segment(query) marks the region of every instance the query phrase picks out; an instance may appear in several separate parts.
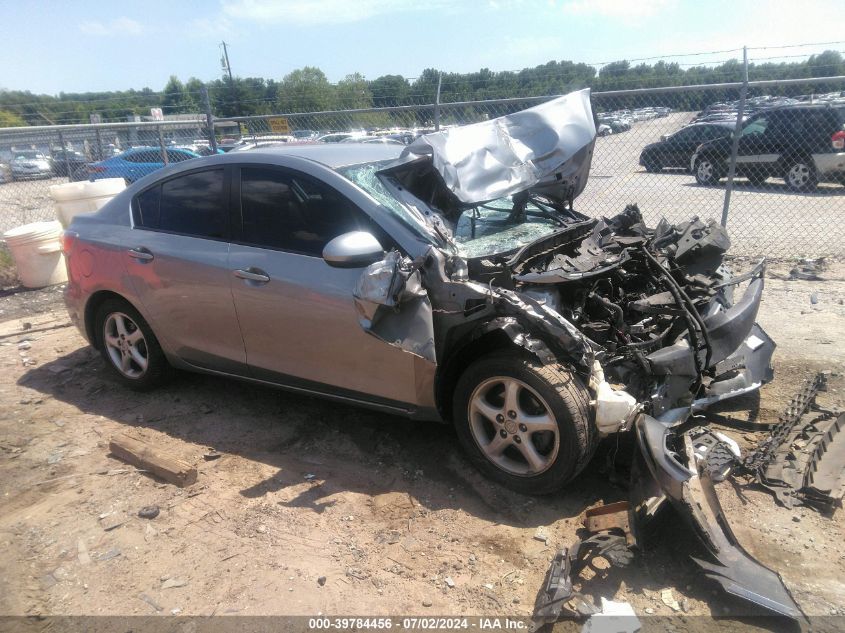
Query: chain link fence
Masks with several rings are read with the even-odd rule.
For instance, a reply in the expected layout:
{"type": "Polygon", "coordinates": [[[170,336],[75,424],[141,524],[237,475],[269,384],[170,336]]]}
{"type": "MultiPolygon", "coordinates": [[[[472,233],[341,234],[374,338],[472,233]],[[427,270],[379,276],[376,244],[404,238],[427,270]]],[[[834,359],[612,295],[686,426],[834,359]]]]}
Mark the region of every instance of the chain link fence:
{"type": "MultiPolygon", "coordinates": [[[[726,219],[736,255],[779,257],[845,255],[845,77],[803,79],[632,90],[593,93],[593,106],[599,125],[589,184],[574,206],[590,216],[611,215],[636,202],[651,225],[662,217],[679,222],[696,215],[703,219],[726,219]],[[707,150],[692,159],[702,142],[707,150]]],[[[122,177],[131,181],[169,163],[212,152],[215,144],[225,151],[240,143],[386,142],[408,143],[421,133],[510,114],[554,97],[536,97],[214,119],[212,135],[205,115],[184,115],[161,122],[0,129],[0,230],[53,217],[49,185],[76,179],[122,177]],[[42,155],[42,165],[28,175],[14,168],[19,156],[42,155]]]]}

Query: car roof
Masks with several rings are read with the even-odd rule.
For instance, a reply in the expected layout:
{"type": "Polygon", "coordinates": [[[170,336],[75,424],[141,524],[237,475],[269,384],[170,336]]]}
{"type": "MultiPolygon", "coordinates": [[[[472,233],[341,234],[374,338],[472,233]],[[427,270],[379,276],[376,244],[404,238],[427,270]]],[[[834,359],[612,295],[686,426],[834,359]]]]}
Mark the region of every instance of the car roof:
{"type": "Polygon", "coordinates": [[[286,145],[282,144],[245,150],[251,156],[266,156],[270,158],[278,156],[294,156],[307,159],[324,165],[333,169],[345,166],[366,163],[393,160],[398,159],[405,146],[386,143],[352,143],[324,144],[317,143],[305,145],[286,145]]]}

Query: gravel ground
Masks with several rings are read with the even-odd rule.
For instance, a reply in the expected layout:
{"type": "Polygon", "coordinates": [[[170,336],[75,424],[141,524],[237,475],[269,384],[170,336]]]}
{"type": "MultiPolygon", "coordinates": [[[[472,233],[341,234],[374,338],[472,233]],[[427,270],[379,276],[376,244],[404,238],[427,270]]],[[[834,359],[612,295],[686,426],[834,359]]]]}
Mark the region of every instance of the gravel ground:
{"type": "MultiPolygon", "coordinates": [[[[564,492],[537,499],[509,492],[485,480],[467,464],[449,427],[414,422],[220,378],[182,374],[158,393],[138,394],[124,390],[107,374],[100,358],[68,323],[57,289],[0,296],[0,547],[0,615],[309,614],[529,615],[554,551],[575,541],[584,509],[627,498],[627,490],[610,457],[625,454],[626,440],[606,442],[584,474],[564,492]],[[128,430],[198,466],[199,482],[181,490],[127,466],[108,454],[109,438],[128,430]],[[162,509],[154,520],[138,518],[138,509],[153,504],[162,509]]],[[[756,395],[720,409],[719,426],[746,448],[764,436],[754,425],[774,421],[804,377],[823,369],[835,371],[822,404],[844,407],[845,264],[832,261],[821,282],[788,281],[789,264],[773,266],[759,320],[778,343],[775,380],[756,395]]],[[[630,568],[587,568],[580,579],[587,596],[629,602],[639,616],[676,616],[648,630],[784,630],[782,620],[750,620],[747,605],[728,598],[698,572],[687,556],[701,551],[677,515],[667,511],[630,568]],[[678,615],[662,599],[666,589],[683,609],[678,615]]],[[[719,495],[740,542],[765,564],[779,571],[799,604],[811,615],[845,614],[845,524],[840,510],[830,519],[804,508],[782,509],[766,493],[742,482],[718,484],[719,495]]]]}

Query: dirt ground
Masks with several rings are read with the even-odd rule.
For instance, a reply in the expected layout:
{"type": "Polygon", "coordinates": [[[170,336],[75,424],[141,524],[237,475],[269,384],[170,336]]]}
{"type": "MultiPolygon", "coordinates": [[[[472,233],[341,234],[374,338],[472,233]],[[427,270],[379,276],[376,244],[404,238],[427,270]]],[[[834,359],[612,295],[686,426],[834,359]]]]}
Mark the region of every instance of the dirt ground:
{"type": "MultiPolygon", "coordinates": [[[[583,509],[627,498],[625,487],[610,459],[626,450],[626,441],[607,441],[585,473],[564,492],[544,499],[511,493],[485,480],[466,463],[452,430],[214,377],[180,374],[166,389],[141,395],[122,389],[68,321],[58,288],[0,295],[0,568],[0,615],[71,614],[75,615],[346,614],[529,615],[554,551],[575,541],[583,509]],[[109,456],[109,438],[127,430],[198,466],[199,480],[184,490],[155,479],[109,456]],[[158,505],[161,513],[152,520],[137,517],[140,507],[158,505]]],[[[845,407],[845,262],[831,262],[822,281],[788,281],[789,262],[772,265],[759,321],[779,345],[775,358],[776,379],[756,395],[724,407],[709,418],[746,448],[763,437],[759,424],[774,421],[802,380],[819,370],[833,370],[829,390],[819,396],[822,405],[845,407]]],[[[845,615],[845,523],[841,510],[830,519],[804,507],[788,510],[777,506],[770,495],[741,480],[717,485],[725,511],[741,543],[760,561],[780,572],[799,605],[811,615],[845,615]]],[[[710,630],[752,629],[762,623],[743,619],[750,608],[726,596],[699,573],[687,554],[701,551],[679,517],[668,511],[630,568],[611,568],[585,581],[586,595],[629,602],[638,615],[710,616],[710,630]],[[677,614],[661,600],[666,588],[683,609],[677,614]]]]}

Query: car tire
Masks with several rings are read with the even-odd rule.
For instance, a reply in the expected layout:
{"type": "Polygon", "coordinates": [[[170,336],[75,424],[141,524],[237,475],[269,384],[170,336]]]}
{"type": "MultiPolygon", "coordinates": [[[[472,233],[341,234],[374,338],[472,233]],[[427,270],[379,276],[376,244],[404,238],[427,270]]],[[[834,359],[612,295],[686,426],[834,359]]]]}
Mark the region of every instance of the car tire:
{"type": "Polygon", "coordinates": [[[471,461],[482,473],[506,487],[524,494],[547,494],[557,491],[574,478],[591,459],[598,441],[598,434],[590,418],[588,390],[573,373],[560,366],[543,365],[526,355],[515,352],[497,352],[479,358],[466,369],[457,382],[453,404],[453,419],[459,440],[471,461]]]}
{"type": "Polygon", "coordinates": [[[95,333],[97,346],[107,365],[123,384],[136,391],[148,391],[160,386],[170,375],[172,370],[150,326],[135,308],[123,300],[109,299],[98,308],[95,318],[95,333]]]}
{"type": "Polygon", "coordinates": [[[697,183],[706,186],[717,184],[721,176],[714,160],[706,156],[700,158],[696,161],[694,174],[697,183]]]}
{"type": "Polygon", "coordinates": [[[816,171],[811,159],[803,158],[798,158],[790,161],[784,175],[784,181],[789,189],[796,192],[806,192],[815,190],[818,181],[816,171]]]}

